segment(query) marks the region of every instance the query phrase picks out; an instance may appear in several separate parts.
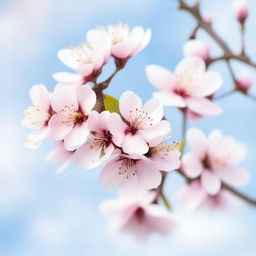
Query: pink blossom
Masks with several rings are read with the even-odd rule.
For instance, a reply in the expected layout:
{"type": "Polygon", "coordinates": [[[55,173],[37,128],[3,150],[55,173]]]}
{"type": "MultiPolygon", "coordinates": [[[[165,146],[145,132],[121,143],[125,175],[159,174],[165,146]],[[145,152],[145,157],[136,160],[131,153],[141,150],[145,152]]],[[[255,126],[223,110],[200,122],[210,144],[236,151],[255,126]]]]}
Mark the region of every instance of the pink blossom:
{"type": "Polygon", "coordinates": [[[63,141],[59,141],[61,142],[57,142],[53,150],[47,155],[46,160],[52,162],[60,162],[62,163],[60,167],[58,168],[57,173],[60,173],[64,171],[70,164],[72,160],[74,155],[74,151],[69,151],[65,149],[63,141]]]}
{"type": "Polygon", "coordinates": [[[185,56],[196,56],[201,58],[207,63],[209,60],[210,56],[210,46],[207,44],[201,41],[194,39],[186,42],[183,47],[183,52],[185,56]]]}
{"type": "Polygon", "coordinates": [[[87,121],[88,117],[92,110],[96,102],[96,96],[94,92],[90,87],[86,85],[76,88],[68,86],[57,85],[52,95],[51,105],[53,110],[56,112],[51,118],[49,122],[50,130],[50,134],[55,140],[59,141],[64,140],[64,145],[66,149],[72,151],[76,149],[84,143],[87,139],[89,132],[87,121]]]}
{"type": "Polygon", "coordinates": [[[200,208],[207,208],[211,210],[227,210],[237,206],[239,206],[240,201],[232,194],[229,191],[221,189],[216,195],[211,195],[206,192],[202,186],[200,182],[200,181],[197,180],[185,185],[178,193],[176,198],[178,202],[182,204],[187,210],[196,210],[200,208]]]}
{"type": "Polygon", "coordinates": [[[109,218],[110,222],[110,226],[112,230],[124,233],[130,233],[137,240],[142,242],[148,239],[152,234],[157,233],[164,235],[168,234],[176,225],[176,222],[173,216],[170,214],[163,208],[158,205],[152,203],[155,197],[155,193],[151,192],[145,192],[140,191],[136,196],[131,197],[120,195],[118,199],[114,200],[109,200],[102,203],[100,207],[101,211],[105,216],[109,218]]]}
{"type": "Polygon", "coordinates": [[[239,22],[244,23],[249,13],[249,11],[248,4],[246,0],[236,0],[233,4],[233,6],[232,7],[236,18],[239,22]]]}
{"type": "Polygon", "coordinates": [[[240,73],[237,79],[236,84],[236,89],[245,93],[249,92],[248,91],[252,86],[254,82],[254,78],[250,72],[246,71],[245,71],[241,73],[240,73]]]}
{"type": "Polygon", "coordinates": [[[160,102],[156,99],[152,99],[147,102],[142,106],[142,102],[140,98],[134,93],[130,91],[125,91],[122,95],[119,102],[119,107],[121,115],[124,121],[124,123],[121,118],[120,115],[116,114],[111,116],[109,122],[109,129],[111,133],[124,138],[121,146],[124,152],[128,154],[144,154],[148,152],[149,148],[148,143],[154,140],[164,137],[166,138],[169,134],[171,129],[169,123],[165,120],[161,120],[163,117],[163,108],[160,102]]]}
{"type": "Polygon", "coordinates": [[[81,44],[77,46],[64,49],[58,51],[58,56],[61,61],[67,66],[77,72],[77,74],[66,72],[60,72],[53,75],[54,79],[61,83],[69,84],[80,85],[84,84],[100,74],[102,66],[107,62],[110,56],[111,45],[109,37],[106,31],[102,29],[96,29],[94,30],[89,30],[87,33],[87,42],[81,44]]]}
{"type": "Polygon", "coordinates": [[[88,126],[91,132],[89,136],[88,141],[77,150],[75,154],[76,161],[81,165],[87,169],[89,168],[93,168],[101,164],[105,161],[109,159],[115,150],[115,146],[120,146],[122,142],[122,137],[117,136],[109,131],[108,127],[109,119],[112,114],[110,112],[106,111],[99,113],[93,110],[88,119],[88,126]]]}
{"type": "Polygon", "coordinates": [[[118,24],[108,26],[107,30],[110,36],[112,44],[112,48],[111,52],[112,56],[113,56],[119,59],[127,59],[137,54],[143,49],[146,47],[149,42],[151,38],[151,30],[147,28],[146,32],[141,26],[137,26],[135,27],[130,31],[128,25],[122,23],[118,23],[118,24]]]}
{"type": "Polygon", "coordinates": [[[136,193],[139,189],[147,190],[152,189],[158,187],[161,181],[161,174],[159,168],[144,156],[120,154],[115,156],[112,160],[105,165],[101,173],[100,177],[100,181],[106,189],[118,188],[122,191],[130,193],[136,193]]]}
{"type": "Polygon", "coordinates": [[[212,16],[209,14],[204,14],[206,15],[202,15],[204,16],[202,17],[204,22],[209,25],[213,24],[212,23],[212,16]]]}
{"type": "Polygon", "coordinates": [[[28,148],[34,149],[38,148],[41,143],[48,135],[49,131],[48,122],[51,116],[50,95],[47,89],[44,85],[39,84],[32,87],[29,92],[33,105],[27,108],[24,112],[24,117],[21,123],[26,127],[34,130],[28,135],[26,139],[25,144],[28,148]]]}
{"type": "Polygon", "coordinates": [[[205,63],[200,57],[186,57],[178,64],[174,73],[162,67],[155,65],[150,65],[146,67],[146,75],[151,84],[161,91],[153,93],[154,97],[160,100],[163,105],[168,106],[175,106],[181,108],[186,108],[194,112],[203,116],[208,115],[215,115],[221,113],[221,108],[206,97],[211,95],[217,91],[221,87],[222,81],[221,77],[219,73],[205,70],[205,63]]]}
{"type": "Polygon", "coordinates": [[[236,141],[230,136],[223,136],[220,130],[215,130],[211,132],[208,138],[199,129],[191,128],[187,133],[187,139],[192,151],[186,154],[182,158],[182,169],[189,178],[195,178],[200,177],[200,179],[202,186],[208,194],[215,195],[220,191],[221,185],[221,181],[232,186],[241,186],[248,182],[249,178],[249,175],[247,171],[237,165],[243,160],[246,154],[246,150],[245,147],[236,141]]]}

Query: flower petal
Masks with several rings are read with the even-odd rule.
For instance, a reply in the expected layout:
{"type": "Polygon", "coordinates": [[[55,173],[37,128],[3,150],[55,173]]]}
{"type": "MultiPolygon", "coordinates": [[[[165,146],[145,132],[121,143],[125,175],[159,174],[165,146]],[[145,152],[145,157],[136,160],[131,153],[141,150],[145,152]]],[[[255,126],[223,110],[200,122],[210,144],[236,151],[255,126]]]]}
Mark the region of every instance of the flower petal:
{"type": "Polygon", "coordinates": [[[81,85],[83,81],[83,77],[79,74],[66,72],[57,72],[59,73],[55,73],[52,75],[53,77],[57,82],[71,84],[77,84],[81,83],[81,85]]]}
{"type": "Polygon", "coordinates": [[[59,50],[57,54],[59,59],[67,66],[72,69],[77,69],[79,67],[78,63],[74,57],[73,50],[66,48],[67,49],[63,49],[59,50]]]}
{"type": "Polygon", "coordinates": [[[176,75],[184,76],[186,74],[202,74],[205,70],[205,64],[203,60],[201,58],[193,56],[188,56],[190,57],[186,57],[181,60],[176,67],[175,72],[176,75]]]}
{"type": "Polygon", "coordinates": [[[213,173],[206,170],[204,170],[201,176],[201,182],[202,186],[209,194],[214,195],[216,194],[220,191],[221,183],[219,179],[213,173]]]}
{"type": "Polygon", "coordinates": [[[149,65],[145,67],[146,76],[150,83],[158,89],[165,92],[171,92],[174,87],[175,87],[176,81],[175,75],[170,71],[169,70],[157,65],[149,65]]]}
{"type": "Polygon", "coordinates": [[[30,90],[29,92],[32,102],[34,106],[38,106],[45,111],[48,112],[50,107],[50,95],[47,89],[44,85],[40,84],[36,85],[34,85],[30,90]]]}
{"type": "Polygon", "coordinates": [[[152,120],[150,123],[149,127],[152,125],[156,125],[163,117],[163,107],[159,100],[155,99],[150,99],[143,105],[142,110],[145,111],[152,120]]]}
{"type": "Polygon", "coordinates": [[[189,109],[198,114],[206,116],[209,115],[217,115],[222,113],[222,111],[221,107],[214,103],[210,100],[206,98],[202,98],[190,97],[186,99],[186,102],[189,109]]]}
{"type": "Polygon", "coordinates": [[[181,108],[186,106],[186,104],[183,98],[180,96],[174,93],[170,92],[169,93],[165,92],[154,92],[153,95],[153,97],[157,99],[165,106],[170,106],[181,107],[181,108]]]}
{"type": "Polygon", "coordinates": [[[148,152],[149,148],[145,140],[138,136],[134,135],[131,135],[129,134],[125,136],[122,145],[123,151],[128,154],[135,154],[142,155],[148,152]]]}
{"type": "Polygon", "coordinates": [[[96,95],[94,91],[88,85],[84,85],[78,88],[77,87],[76,93],[79,104],[82,110],[85,115],[89,115],[91,112],[96,103],[96,95]]]}
{"type": "Polygon", "coordinates": [[[182,169],[186,175],[190,178],[194,178],[199,176],[202,172],[203,171],[203,167],[201,162],[199,158],[195,155],[192,153],[186,153],[182,158],[182,169]]]}
{"type": "Polygon", "coordinates": [[[35,130],[29,133],[26,138],[25,142],[25,146],[30,149],[37,149],[40,145],[43,140],[48,136],[49,132],[49,127],[45,127],[45,128],[39,130],[35,130]]]}

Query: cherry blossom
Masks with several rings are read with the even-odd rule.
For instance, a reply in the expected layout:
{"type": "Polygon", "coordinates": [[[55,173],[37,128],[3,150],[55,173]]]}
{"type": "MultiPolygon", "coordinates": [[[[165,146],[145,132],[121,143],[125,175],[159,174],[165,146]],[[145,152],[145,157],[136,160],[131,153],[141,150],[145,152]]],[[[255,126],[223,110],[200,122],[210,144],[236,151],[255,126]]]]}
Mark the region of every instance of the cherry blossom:
{"type": "Polygon", "coordinates": [[[163,105],[168,106],[175,106],[181,108],[186,108],[194,112],[203,116],[208,115],[215,115],[221,113],[221,108],[206,97],[213,94],[221,87],[222,81],[221,77],[217,72],[205,71],[205,63],[200,57],[186,57],[178,64],[174,73],[162,67],[155,65],[150,65],[146,67],[146,75],[151,84],[161,91],[153,93],[154,97],[160,100],[163,105]]]}
{"type": "Polygon", "coordinates": [[[184,206],[187,210],[191,211],[199,209],[204,208],[211,210],[229,210],[234,208],[235,207],[240,206],[240,201],[233,195],[228,191],[223,189],[221,190],[215,195],[208,194],[204,189],[201,184],[200,181],[197,180],[187,184],[178,191],[176,198],[177,201],[184,206]]]}
{"type": "Polygon", "coordinates": [[[146,32],[141,26],[137,26],[135,27],[130,31],[128,25],[122,23],[118,23],[118,24],[108,26],[107,30],[110,36],[112,44],[112,47],[111,54],[118,59],[127,59],[137,54],[143,49],[146,47],[149,42],[151,38],[151,30],[147,28],[146,32]]]}
{"type": "Polygon", "coordinates": [[[39,84],[32,87],[29,92],[31,100],[32,100],[33,106],[28,107],[24,112],[24,117],[22,123],[26,128],[35,129],[27,137],[25,143],[26,146],[31,149],[35,149],[39,147],[42,141],[48,136],[49,130],[48,122],[51,117],[51,113],[50,98],[50,94],[45,86],[41,84],[39,84]]]}
{"type": "Polygon", "coordinates": [[[151,192],[140,191],[136,196],[119,195],[119,199],[104,201],[100,206],[101,211],[105,216],[109,218],[110,222],[110,226],[113,231],[117,231],[123,233],[129,233],[138,241],[142,242],[148,239],[152,234],[156,233],[166,235],[175,228],[176,224],[175,218],[170,214],[163,208],[157,205],[152,203],[155,197],[155,193],[151,192]]]}
{"type": "Polygon", "coordinates": [[[235,140],[230,136],[223,136],[220,130],[215,130],[211,132],[208,138],[197,128],[191,128],[187,133],[187,141],[193,151],[186,154],[182,157],[182,169],[189,178],[195,178],[200,177],[202,186],[208,194],[215,195],[220,191],[222,181],[232,186],[241,186],[247,183],[249,179],[249,175],[247,171],[237,165],[243,160],[246,154],[246,150],[244,146],[235,140]]]}
{"type": "Polygon", "coordinates": [[[111,48],[110,39],[107,33],[103,29],[91,30],[87,32],[87,41],[77,46],[64,49],[58,51],[58,58],[67,66],[72,69],[78,73],[60,72],[53,75],[54,79],[61,83],[76,85],[80,85],[84,84],[92,79],[96,77],[101,73],[101,69],[103,65],[107,62],[110,56],[110,52],[111,48]]]}
{"type": "Polygon", "coordinates": [[[185,56],[196,56],[202,58],[207,64],[210,58],[210,47],[208,44],[198,40],[194,39],[186,42],[183,47],[183,52],[185,56]]]}
{"type": "Polygon", "coordinates": [[[60,167],[58,168],[57,173],[60,173],[64,171],[70,164],[73,158],[74,154],[75,151],[68,151],[64,146],[63,140],[59,142],[56,142],[56,144],[53,150],[46,156],[46,160],[50,162],[60,162],[62,163],[60,167]]]}
{"type": "Polygon", "coordinates": [[[122,137],[117,136],[109,131],[108,126],[109,122],[109,118],[112,114],[110,112],[106,111],[99,113],[93,110],[88,119],[88,127],[92,133],[89,136],[88,141],[77,150],[75,154],[76,161],[81,165],[87,169],[96,167],[104,162],[110,158],[114,151],[116,146],[120,146],[122,142],[122,137]]]}
{"type": "Polygon", "coordinates": [[[80,146],[86,141],[90,131],[89,131],[88,127],[87,122],[88,117],[92,110],[96,102],[96,96],[93,90],[89,86],[85,85],[77,88],[66,86],[61,85],[57,85],[52,95],[51,105],[53,110],[56,112],[51,118],[49,122],[50,130],[50,134],[52,138],[58,141],[64,140],[64,145],[66,149],[72,151],[76,149],[80,146]]]}
{"type": "Polygon", "coordinates": [[[134,92],[130,91],[125,91],[121,96],[119,102],[119,107],[121,115],[124,121],[119,117],[121,116],[117,114],[110,117],[109,128],[112,134],[115,134],[121,137],[123,137],[123,141],[121,145],[124,152],[130,154],[144,154],[148,152],[149,148],[148,143],[160,137],[165,136],[167,137],[170,132],[170,124],[165,120],[161,120],[163,117],[163,108],[161,104],[158,100],[154,99],[148,100],[142,107],[142,101],[134,92]]]}
{"type": "Polygon", "coordinates": [[[238,0],[234,1],[234,2],[232,7],[236,18],[239,22],[244,23],[249,13],[249,9],[248,4],[246,0],[238,0]]]}

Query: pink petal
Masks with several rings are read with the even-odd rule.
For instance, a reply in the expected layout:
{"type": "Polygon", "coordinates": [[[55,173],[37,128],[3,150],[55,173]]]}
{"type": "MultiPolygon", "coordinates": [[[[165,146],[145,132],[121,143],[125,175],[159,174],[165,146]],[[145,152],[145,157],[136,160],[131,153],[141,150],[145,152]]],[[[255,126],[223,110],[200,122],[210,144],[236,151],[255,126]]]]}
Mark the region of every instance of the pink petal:
{"type": "Polygon", "coordinates": [[[232,186],[242,186],[246,184],[250,179],[250,175],[248,171],[246,169],[238,167],[229,167],[231,168],[226,168],[215,170],[214,171],[214,172],[219,179],[225,183],[232,186]]]}
{"type": "Polygon", "coordinates": [[[186,101],[188,108],[194,112],[201,115],[217,115],[222,113],[222,109],[216,104],[214,103],[210,100],[206,98],[201,98],[189,97],[191,98],[187,98],[186,101]]]}
{"type": "Polygon", "coordinates": [[[221,77],[219,73],[215,72],[207,71],[203,76],[201,81],[200,82],[199,86],[195,88],[191,95],[197,97],[203,97],[208,96],[216,92],[221,86],[223,82],[221,77]]]}
{"type": "Polygon", "coordinates": [[[89,129],[92,131],[100,132],[101,131],[108,130],[108,125],[110,114],[110,112],[108,111],[104,111],[100,113],[96,112],[98,111],[93,110],[89,116],[87,121],[89,129]]]}
{"type": "Polygon", "coordinates": [[[190,57],[186,57],[181,60],[176,67],[175,72],[175,74],[182,76],[183,76],[188,73],[191,74],[202,74],[205,70],[205,64],[203,60],[201,58],[193,56],[188,56],[190,57]]]}
{"type": "Polygon", "coordinates": [[[52,95],[51,101],[51,105],[54,111],[59,112],[60,112],[66,107],[64,106],[68,106],[75,110],[79,109],[78,108],[78,104],[76,96],[75,88],[74,88],[70,86],[64,86],[60,84],[56,86],[52,95]]]}
{"type": "Polygon", "coordinates": [[[142,160],[138,160],[136,164],[136,168],[138,177],[139,177],[139,181],[141,188],[146,190],[148,189],[152,189],[158,187],[161,182],[162,177],[160,172],[157,168],[156,166],[152,165],[150,161],[142,160]]]}
{"type": "Polygon", "coordinates": [[[141,26],[137,26],[133,28],[129,36],[128,40],[130,43],[131,47],[131,51],[130,56],[134,56],[138,51],[141,43],[143,39],[144,34],[144,30],[141,26]]]}
{"type": "Polygon", "coordinates": [[[151,119],[153,119],[150,123],[150,124],[155,125],[163,118],[163,107],[159,100],[155,99],[151,99],[147,101],[142,108],[142,110],[146,112],[151,119]]]}
{"type": "Polygon", "coordinates": [[[151,29],[147,29],[145,32],[143,37],[140,43],[138,48],[133,52],[131,56],[133,56],[137,54],[143,49],[147,46],[151,39],[151,35],[152,33],[151,29]]]}
{"type": "Polygon", "coordinates": [[[176,81],[175,75],[170,71],[160,66],[156,65],[149,65],[145,67],[146,76],[150,83],[158,89],[165,92],[171,92],[174,87],[175,87],[176,81]]]}
{"type": "Polygon", "coordinates": [[[202,186],[209,194],[214,195],[218,193],[220,189],[221,185],[220,179],[216,177],[213,173],[206,170],[204,170],[201,176],[201,180],[202,186]]]}
{"type": "Polygon", "coordinates": [[[134,92],[130,91],[125,91],[121,96],[119,102],[119,107],[121,115],[128,121],[130,121],[131,117],[133,119],[136,114],[136,109],[140,110],[142,106],[142,102],[139,96],[137,96],[134,92]]]}
{"type": "Polygon", "coordinates": [[[89,133],[90,133],[88,128],[87,123],[83,122],[82,124],[78,124],[65,136],[64,141],[65,148],[70,151],[72,151],[78,148],[87,140],[89,133]]]}
{"type": "Polygon", "coordinates": [[[122,59],[125,58],[129,57],[129,55],[130,55],[132,51],[131,46],[131,42],[129,40],[125,40],[127,41],[124,41],[113,46],[112,47],[112,54],[114,57],[122,59]]]}
{"type": "Polygon", "coordinates": [[[180,96],[171,92],[167,93],[168,92],[154,92],[153,95],[153,97],[157,99],[165,106],[170,106],[181,107],[181,108],[186,106],[186,104],[183,98],[180,96]]]}
{"type": "Polygon", "coordinates": [[[49,111],[50,103],[50,95],[47,89],[44,85],[40,84],[39,84],[37,85],[36,85],[31,88],[29,93],[33,104],[34,106],[38,106],[42,109],[47,112],[49,111]]]}
{"type": "Polygon", "coordinates": [[[94,69],[94,65],[91,63],[87,63],[89,64],[80,64],[78,68],[76,70],[81,76],[86,77],[90,75],[93,71],[94,69]]]}
{"type": "Polygon", "coordinates": [[[149,148],[145,140],[138,136],[134,135],[131,135],[129,134],[125,136],[122,144],[122,148],[125,153],[130,154],[137,154],[142,155],[148,152],[149,148]]]}
{"type": "Polygon", "coordinates": [[[216,150],[217,150],[221,142],[222,138],[223,138],[222,133],[219,129],[216,129],[214,130],[209,134],[208,139],[208,153],[210,157],[215,155],[216,154],[216,150]]]}
{"type": "Polygon", "coordinates": [[[51,137],[55,140],[59,141],[61,140],[72,130],[73,126],[74,125],[68,125],[63,122],[63,118],[62,114],[54,114],[49,121],[49,126],[50,130],[49,132],[51,137]]]}
{"type": "Polygon", "coordinates": [[[182,169],[186,175],[190,178],[194,178],[199,176],[202,172],[203,171],[203,167],[201,162],[199,158],[195,155],[192,153],[186,153],[182,158],[182,169]]]}
{"type": "Polygon", "coordinates": [[[92,88],[86,85],[84,85],[78,88],[77,87],[76,93],[79,104],[82,110],[85,115],[89,115],[91,112],[96,103],[96,96],[95,92],[91,89],[92,88]]]}
{"type": "Polygon", "coordinates": [[[59,72],[54,74],[53,73],[53,77],[57,82],[64,83],[73,84],[77,84],[81,83],[81,85],[83,81],[83,77],[79,74],[66,72],[59,72]]]}
{"type": "Polygon", "coordinates": [[[63,50],[59,50],[57,56],[58,54],[58,57],[64,64],[72,69],[74,69],[74,70],[78,68],[79,67],[78,63],[74,57],[73,50],[69,49],[61,49],[63,50]]]}
{"type": "Polygon", "coordinates": [[[109,119],[108,123],[107,124],[108,128],[112,135],[112,139],[114,143],[118,146],[121,146],[124,136],[125,130],[127,129],[127,125],[122,121],[120,115],[116,113],[111,113],[109,119]]]}
{"type": "Polygon", "coordinates": [[[190,128],[187,133],[187,138],[186,136],[187,141],[190,146],[193,153],[201,159],[203,159],[205,156],[207,151],[208,145],[207,137],[206,137],[202,131],[196,128],[190,128]]]}
{"type": "Polygon", "coordinates": [[[40,145],[43,140],[48,136],[49,132],[49,127],[45,127],[45,128],[37,130],[35,130],[29,133],[26,138],[25,142],[25,146],[30,149],[37,149],[40,145]]]}

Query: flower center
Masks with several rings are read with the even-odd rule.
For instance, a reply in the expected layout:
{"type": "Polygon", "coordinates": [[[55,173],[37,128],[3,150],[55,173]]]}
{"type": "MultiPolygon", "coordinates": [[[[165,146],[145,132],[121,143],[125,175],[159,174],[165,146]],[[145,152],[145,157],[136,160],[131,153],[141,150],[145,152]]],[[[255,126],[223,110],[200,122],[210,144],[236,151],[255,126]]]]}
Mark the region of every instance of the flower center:
{"type": "Polygon", "coordinates": [[[134,110],[130,110],[130,116],[129,127],[126,129],[125,134],[130,134],[135,135],[138,130],[143,130],[143,128],[147,128],[153,125],[153,121],[154,121],[148,114],[148,113],[142,110],[136,108],[134,112],[134,110]]]}
{"type": "Polygon", "coordinates": [[[71,47],[71,48],[73,51],[73,55],[76,60],[79,64],[90,64],[92,61],[93,49],[91,44],[89,43],[82,43],[76,47],[71,47]]]}
{"type": "Polygon", "coordinates": [[[115,45],[122,42],[127,38],[129,33],[129,29],[128,25],[121,23],[114,25],[109,25],[108,27],[108,31],[111,37],[112,44],[115,45]]]}
{"type": "Polygon", "coordinates": [[[24,116],[26,120],[31,127],[32,128],[37,128],[42,127],[46,125],[50,118],[50,114],[45,111],[41,109],[37,106],[29,106],[24,112],[24,116]]]}
{"type": "Polygon", "coordinates": [[[87,120],[87,116],[84,115],[81,110],[76,110],[73,105],[67,106],[69,105],[65,105],[65,107],[61,110],[62,118],[62,123],[63,123],[69,126],[73,126],[77,124],[81,124],[85,121],[87,120]]]}
{"type": "Polygon", "coordinates": [[[109,131],[105,130],[101,132],[97,132],[93,133],[94,137],[91,146],[91,148],[94,148],[98,149],[102,148],[103,150],[109,146],[112,142],[112,135],[109,131]]]}
{"type": "Polygon", "coordinates": [[[134,214],[136,219],[137,219],[138,222],[142,222],[145,216],[145,212],[143,208],[142,207],[138,207],[134,214]]]}
{"type": "Polygon", "coordinates": [[[127,180],[130,176],[131,175],[135,176],[137,172],[137,171],[134,167],[136,163],[136,160],[128,158],[124,157],[120,157],[118,161],[120,161],[120,165],[118,169],[118,174],[120,175],[124,175],[127,180]]]}
{"type": "Polygon", "coordinates": [[[177,85],[178,85],[177,92],[182,96],[186,96],[192,93],[198,87],[201,77],[197,75],[192,74],[188,71],[184,70],[184,72],[178,75],[176,73],[176,78],[178,82],[177,85]]]}

